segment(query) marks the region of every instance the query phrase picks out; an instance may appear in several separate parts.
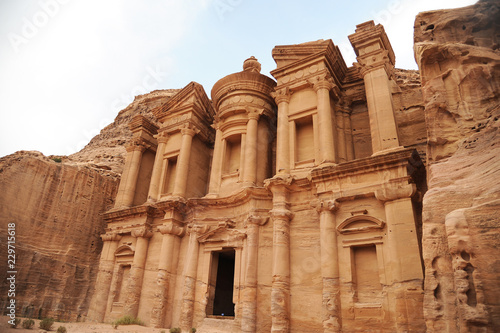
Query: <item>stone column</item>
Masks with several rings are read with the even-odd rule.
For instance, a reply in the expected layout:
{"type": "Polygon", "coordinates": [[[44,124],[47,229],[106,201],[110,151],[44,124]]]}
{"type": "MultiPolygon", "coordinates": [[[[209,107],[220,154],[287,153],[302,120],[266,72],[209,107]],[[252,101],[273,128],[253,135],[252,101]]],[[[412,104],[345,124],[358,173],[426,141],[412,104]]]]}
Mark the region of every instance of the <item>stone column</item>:
{"type": "Polygon", "coordinates": [[[221,182],[224,150],[224,145],[222,137],[222,132],[218,123],[215,124],[216,132],[213,157],[209,188],[209,193],[206,197],[217,197],[219,193],[220,187],[221,182]]]}
{"type": "Polygon", "coordinates": [[[153,202],[160,198],[161,185],[161,179],[163,164],[163,157],[166,145],[168,141],[168,135],[161,133],[157,136],[158,145],[155,158],[151,179],[149,188],[148,197],[148,201],[153,202]]]}
{"type": "Polygon", "coordinates": [[[278,106],[277,127],[277,138],[276,161],[276,174],[288,174],[290,171],[290,147],[288,110],[291,93],[286,89],[276,90],[273,96],[278,106]]]}
{"type": "Polygon", "coordinates": [[[183,275],[184,275],[183,296],[181,307],[180,327],[184,331],[188,331],[192,326],[194,314],[194,308],[196,285],[198,262],[198,257],[199,247],[198,236],[208,231],[208,227],[200,225],[192,225],[188,231],[189,235],[189,243],[186,257],[185,258],[185,265],[183,275]]]}
{"type": "Polygon", "coordinates": [[[273,208],[270,212],[273,220],[273,253],[272,276],[271,307],[272,325],[271,332],[276,333],[289,333],[290,295],[290,228],[289,224],[293,217],[293,213],[288,208],[288,187],[291,183],[293,179],[289,174],[283,176],[276,176],[272,179],[266,180],[265,185],[273,193],[273,208]]]}
{"type": "Polygon", "coordinates": [[[321,163],[336,163],[336,151],[334,138],[332,110],[330,100],[330,91],[334,86],[330,78],[320,78],[313,84],[317,95],[317,106],[318,118],[320,133],[320,139],[321,163]]]}
{"type": "Polygon", "coordinates": [[[400,146],[395,118],[394,114],[391,89],[389,83],[389,76],[384,65],[383,63],[378,67],[367,68],[367,67],[362,68],[361,73],[364,79],[370,121],[370,125],[372,144],[372,149],[374,154],[387,149],[396,148],[400,146]]]}
{"type": "Polygon", "coordinates": [[[257,162],[257,141],[259,113],[256,111],[248,111],[248,120],[247,125],[246,138],[244,163],[244,176],[243,181],[246,186],[251,186],[256,184],[257,162]]]}
{"type": "Polygon", "coordinates": [[[144,228],[132,231],[132,236],[137,238],[135,249],[133,262],[131,266],[127,286],[127,293],[123,311],[124,315],[129,315],[133,317],[137,317],[141,293],[144,270],[148,249],[149,239],[152,236],[152,232],[144,228]]]}
{"type": "Polygon", "coordinates": [[[133,203],[138,175],[139,173],[141,163],[142,155],[146,148],[139,139],[132,142],[126,147],[127,153],[126,162],[117,195],[115,206],[116,208],[125,207],[130,207],[133,203]]]}
{"type": "Polygon", "coordinates": [[[174,184],[173,195],[174,196],[184,197],[186,189],[189,169],[189,163],[191,150],[192,140],[194,136],[197,132],[194,128],[186,127],[181,130],[182,136],[181,146],[179,156],[177,163],[176,172],[176,176],[174,184]]]}
{"type": "Polygon", "coordinates": [[[104,243],[99,264],[99,269],[93,297],[92,304],[89,310],[89,319],[92,321],[103,322],[110,293],[111,284],[115,263],[115,254],[118,243],[121,238],[121,236],[114,233],[112,234],[103,234],[101,237],[104,243]]]}
{"type": "Polygon", "coordinates": [[[382,24],[375,25],[373,21],[370,21],[357,25],[355,33],[349,36],[349,38],[357,55],[358,64],[357,65],[364,80],[369,115],[373,154],[386,150],[399,147],[399,141],[394,113],[390,80],[395,62],[395,56],[382,24]]]}
{"type": "Polygon", "coordinates": [[[158,272],[156,289],[154,294],[150,325],[156,328],[164,327],[164,322],[167,304],[170,280],[173,267],[173,261],[174,247],[177,237],[182,237],[184,233],[184,228],[179,226],[172,222],[158,227],[158,231],[162,233],[163,237],[158,267],[158,272]]]}
{"type": "Polygon", "coordinates": [[[320,237],[321,259],[321,268],[323,287],[323,294],[322,314],[323,332],[328,333],[341,332],[342,328],[341,321],[341,304],[340,299],[339,276],[337,236],[335,218],[333,211],[337,208],[334,200],[333,201],[322,202],[319,208],[320,214],[320,237]]]}
{"type": "Polygon", "coordinates": [[[247,256],[245,272],[245,288],[243,292],[242,304],[242,308],[241,331],[247,333],[256,333],[257,288],[258,258],[259,234],[259,226],[264,224],[268,219],[251,215],[246,221],[247,235],[247,256]]]}
{"type": "Polygon", "coordinates": [[[395,180],[383,185],[383,187],[375,192],[376,198],[384,203],[387,225],[387,249],[390,256],[386,266],[389,272],[388,285],[392,286],[389,290],[389,298],[393,300],[391,307],[395,314],[397,332],[408,331],[413,327],[423,326],[423,312],[418,313],[412,303],[419,302],[418,298],[421,294],[421,283],[423,275],[415,225],[413,209],[411,198],[416,192],[416,184],[405,184],[403,180],[395,180]]]}

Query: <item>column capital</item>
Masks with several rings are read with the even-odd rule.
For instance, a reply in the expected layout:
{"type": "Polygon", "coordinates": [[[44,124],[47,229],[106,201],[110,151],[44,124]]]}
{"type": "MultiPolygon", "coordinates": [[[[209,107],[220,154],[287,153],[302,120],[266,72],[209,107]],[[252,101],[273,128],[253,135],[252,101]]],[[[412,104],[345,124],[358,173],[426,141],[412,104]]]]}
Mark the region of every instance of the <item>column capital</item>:
{"type": "Polygon", "coordinates": [[[162,143],[166,144],[168,141],[170,136],[168,135],[166,131],[161,131],[163,132],[160,132],[155,136],[159,144],[162,143]]]}
{"type": "Polygon", "coordinates": [[[109,233],[101,234],[100,236],[103,241],[119,241],[122,237],[122,236],[115,232],[113,232],[109,233]]]}
{"type": "Polygon", "coordinates": [[[248,119],[249,120],[253,119],[258,121],[261,115],[263,110],[259,110],[254,108],[246,108],[246,111],[248,119]]]}
{"type": "Polygon", "coordinates": [[[337,201],[337,199],[333,199],[329,200],[316,200],[311,202],[310,205],[317,210],[318,213],[327,212],[332,212],[332,213],[338,210],[340,206],[340,202],[337,201]]]}
{"type": "Polygon", "coordinates": [[[369,56],[357,57],[358,62],[353,65],[357,68],[361,75],[363,77],[373,71],[379,69],[383,68],[388,76],[389,77],[393,77],[394,65],[390,62],[389,55],[389,50],[379,50],[379,51],[369,56]]]}
{"type": "Polygon", "coordinates": [[[191,235],[192,234],[196,235],[194,236],[199,236],[209,231],[211,226],[199,224],[193,224],[195,223],[188,225],[187,233],[191,235]]]}
{"type": "Polygon", "coordinates": [[[294,178],[292,175],[288,174],[284,174],[280,175],[276,175],[272,178],[264,180],[264,187],[272,191],[273,188],[278,186],[282,186],[286,187],[290,186],[294,178]]]}
{"type": "Polygon", "coordinates": [[[329,91],[335,88],[336,86],[333,79],[330,74],[326,73],[327,74],[320,75],[314,78],[310,81],[309,82],[312,86],[315,91],[317,92],[318,90],[325,89],[329,91]]]}
{"type": "Polygon", "coordinates": [[[410,198],[416,193],[416,185],[412,183],[408,183],[407,177],[403,177],[405,178],[400,178],[391,180],[387,183],[384,183],[379,189],[375,191],[375,195],[378,200],[385,202],[391,201],[399,199],[410,198]]]}
{"type": "Polygon", "coordinates": [[[289,103],[290,99],[291,96],[293,92],[287,87],[279,89],[277,89],[273,92],[271,92],[271,95],[275,100],[278,105],[283,102],[288,103],[289,103]]]}
{"type": "Polygon", "coordinates": [[[254,225],[261,226],[266,225],[269,219],[269,217],[267,216],[261,216],[250,214],[245,221],[244,225],[246,227],[250,225],[254,225]]]}
{"type": "Polygon", "coordinates": [[[144,226],[137,229],[132,230],[131,232],[131,236],[136,238],[140,237],[145,238],[150,238],[153,236],[153,232],[148,228],[144,226]]]}
{"type": "Polygon", "coordinates": [[[142,138],[132,138],[130,142],[126,145],[126,151],[129,152],[138,151],[143,152],[147,149],[147,145],[146,144],[142,138]]]}
{"type": "Polygon", "coordinates": [[[185,228],[184,226],[180,226],[172,222],[161,225],[157,227],[157,229],[162,235],[169,234],[176,236],[181,237],[185,234],[185,228]]]}
{"type": "Polygon", "coordinates": [[[200,130],[196,128],[192,125],[191,124],[187,124],[181,129],[181,133],[184,137],[184,135],[188,135],[192,137],[200,132],[200,130]]]}

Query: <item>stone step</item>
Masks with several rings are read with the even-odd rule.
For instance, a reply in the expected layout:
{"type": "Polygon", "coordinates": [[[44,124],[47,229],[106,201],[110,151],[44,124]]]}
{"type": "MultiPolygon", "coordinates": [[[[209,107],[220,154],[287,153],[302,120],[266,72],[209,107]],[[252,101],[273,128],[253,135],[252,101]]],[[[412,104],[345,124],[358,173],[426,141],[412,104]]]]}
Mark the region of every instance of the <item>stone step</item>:
{"type": "Polygon", "coordinates": [[[197,329],[196,333],[230,333],[235,332],[234,327],[234,319],[224,318],[216,317],[218,318],[204,318],[202,324],[197,329]]]}

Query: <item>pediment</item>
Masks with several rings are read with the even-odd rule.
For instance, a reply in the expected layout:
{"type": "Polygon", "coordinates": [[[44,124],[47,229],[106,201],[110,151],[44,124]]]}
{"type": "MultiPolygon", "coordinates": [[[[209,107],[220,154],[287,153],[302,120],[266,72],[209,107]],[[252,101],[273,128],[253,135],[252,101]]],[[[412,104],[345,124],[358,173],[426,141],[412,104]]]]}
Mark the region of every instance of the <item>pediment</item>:
{"type": "Polygon", "coordinates": [[[171,115],[178,113],[190,108],[195,109],[199,112],[203,112],[210,120],[216,115],[211,102],[206,93],[202,85],[194,81],[191,82],[173,96],[164,104],[153,110],[154,115],[162,122],[171,115]]]}
{"type": "Polygon", "coordinates": [[[347,219],[340,224],[337,228],[338,232],[342,234],[351,233],[357,233],[374,231],[378,231],[384,228],[385,224],[386,223],[374,217],[370,216],[362,215],[357,216],[353,216],[347,219]]]}
{"type": "Polygon", "coordinates": [[[123,244],[117,248],[115,252],[115,257],[119,257],[134,256],[135,251],[134,250],[130,245],[126,244],[123,244]]]}

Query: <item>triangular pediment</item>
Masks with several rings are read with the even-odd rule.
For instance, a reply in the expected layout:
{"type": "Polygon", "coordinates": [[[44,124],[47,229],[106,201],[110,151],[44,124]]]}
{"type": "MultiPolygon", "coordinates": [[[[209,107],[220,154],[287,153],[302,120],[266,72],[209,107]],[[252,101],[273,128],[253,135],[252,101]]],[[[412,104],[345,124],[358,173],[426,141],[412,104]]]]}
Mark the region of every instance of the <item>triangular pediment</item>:
{"type": "Polygon", "coordinates": [[[191,82],[170,98],[167,102],[152,111],[158,120],[162,122],[169,117],[185,111],[186,110],[192,109],[198,113],[205,113],[207,119],[211,119],[215,116],[215,112],[213,108],[212,103],[208,97],[202,85],[194,81],[191,82]]]}

